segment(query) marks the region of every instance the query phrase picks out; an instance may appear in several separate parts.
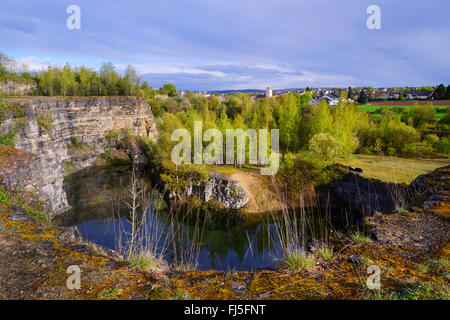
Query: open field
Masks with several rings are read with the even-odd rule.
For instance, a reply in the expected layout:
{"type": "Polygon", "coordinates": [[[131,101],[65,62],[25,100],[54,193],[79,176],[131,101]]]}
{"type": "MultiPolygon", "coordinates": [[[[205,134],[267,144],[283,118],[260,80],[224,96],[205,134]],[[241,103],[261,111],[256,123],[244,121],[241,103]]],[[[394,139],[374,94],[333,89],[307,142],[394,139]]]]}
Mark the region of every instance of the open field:
{"type": "Polygon", "coordinates": [[[417,176],[430,172],[436,169],[450,164],[450,159],[411,159],[383,156],[361,155],[355,155],[354,159],[347,161],[343,159],[338,160],[339,163],[356,167],[362,168],[364,176],[377,179],[388,182],[403,183],[409,183],[414,180],[417,176]]]}
{"type": "Polygon", "coordinates": [[[385,106],[409,106],[415,104],[416,102],[420,105],[425,105],[429,103],[433,103],[433,106],[450,106],[450,100],[396,100],[392,101],[377,101],[369,102],[368,104],[372,105],[385,106]]]}
{"type": "MultiPolygon", "coordinates": [[[[371,102],[365,105],[363,105],[359,106],[359,110],[362,112],[367,112],[372,113],[379,109],[384,108],[390,108],[388,109],[397,108],[409,108],[413,107],[412,102],[408,101],[398,101],[397,100],[398,104],[395,104],[396,101],[390,101],[385,103],[381,102],[371,102]],[[400,104],[402,102],[406,103],[410,103],[408,104],[400,104]]],[[[433,106],[436,112],[434,117],[438,120],[440,119],[446,114],[448,105],[438,105],[434,104],[434,101],[426,101],[429,102],[433,102],[433,106]]],[[[442,102],[446,102],[446,99],[445,101],[442,102]]]]}

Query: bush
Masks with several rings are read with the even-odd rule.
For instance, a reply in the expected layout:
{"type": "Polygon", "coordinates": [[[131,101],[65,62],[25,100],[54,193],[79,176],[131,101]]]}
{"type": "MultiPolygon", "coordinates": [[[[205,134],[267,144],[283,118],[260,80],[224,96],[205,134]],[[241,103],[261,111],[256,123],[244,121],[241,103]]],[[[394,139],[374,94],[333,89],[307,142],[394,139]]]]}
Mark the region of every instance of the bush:
{"type": "Polygon", "coordinates": [[[427,136],[426,134],[424,141],[425,139],[425,143],[426,142],[432,146],[435,146],[439,141],[440,140],[438,136],[434,134],[428,134],[427,136]]]}
{"type": "Polygon", "coordinates": [[[181,165],[175,166],[174,162],[168,161],[162,161],[162,172],[160,175],[166,189],[180,198],[183,195],[185,195],[190,185],[195,186],[199,186],[205,182],[209,179],[209,173],[204,166],[190,165],[181,165]]]}
{"type": "Polygon", "coordinates": [[[0,145],[6,145],[14,147],[15,146],[14,141],[16,137],[16,136],[15,132],[11,130],[7,134],[3,135],[0,135],[0,145]]]}
{"type": "Polygon", "coordinates": [[[47,112],[49,113],[46,113],[37,117],[37,122],[41,129],[48,130],[51,128],[54,120],[53,114],[51,112],[47,112]]]}
{"type": "Polygon", "coordinates": [[[291,170],[294,166],[294,161],[293,154],[289,152],[290,153],[285,154],[283,158],[282,157],[281,168],[283,171],[287,171],[291,170]]]}
{"type": "Polygon", "coordinates": [[[432,104],[428,104],[424,106],[420,106],[416,104],[416,105],[411,108],[408,112],[404,114],[401,118],[403,122],[408,123],[411,119],[415,128],[418,128],[427,123],[432,123],[434,120],[435,111],[434,110],[432,104]]]}
{"type": "Polygon", "coordinates": [[[450,154],[450,141],[449,139],[444,137],[437,143],[435,147],[436,151],[445,154],[450,154]]]}
{"type": "Polygon", "coordinates": [[[325,161],[329,161],[335,158],[337,154],[337,142],[334,137],[327,133],[320,133],[315,135],[310,139],[309,144],[309,150],[321,159],[325,161]]]}

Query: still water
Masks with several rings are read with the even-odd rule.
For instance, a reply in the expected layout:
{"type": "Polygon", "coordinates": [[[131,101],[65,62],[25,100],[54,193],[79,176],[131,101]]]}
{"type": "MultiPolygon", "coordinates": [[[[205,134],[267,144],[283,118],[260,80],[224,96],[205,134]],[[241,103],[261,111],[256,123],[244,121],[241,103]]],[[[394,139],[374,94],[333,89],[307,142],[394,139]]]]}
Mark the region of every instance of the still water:
{"type": "MultiPolygon", "coordinates": [[[[198,269],[203,270],[213,269],[226,271],[233,270],[252,270],[276,267],[279,263],[281,255],[281,244],[277,226],[269,217],[264,215],[250,223],[243,220],[230,222],[225,214],[215,212],[212,219],[202,219],[202,223],[194,219],[175,219],[167,219],[167,209],[159,211],[150,206],[146,213],[146,228],[149,234],[160,234],[157,245],[170,262],[183,246],[188,252],[195,251],[194,258],[198,264],[198,269]],[[178,235],[168,240],[171,233],[178,235]]],[[[129,210],[125,204],[130,198],[127,188],[129,184],[131,175],[129,169],[109,168],[88,168],[71,175],[65,179],[65,189],[72,209],[63,216],[58,223],[65,225],[76,225],[85,239],[110,249],[117,250],[120,240],[128,239],[131,228],[129,210]]],[[[307,228],[300,228],[304,239],[318,238],[331,229],[338,230],[340,224],[329,218],[325,218],[317,214],[307,217],[307,228]]]]}

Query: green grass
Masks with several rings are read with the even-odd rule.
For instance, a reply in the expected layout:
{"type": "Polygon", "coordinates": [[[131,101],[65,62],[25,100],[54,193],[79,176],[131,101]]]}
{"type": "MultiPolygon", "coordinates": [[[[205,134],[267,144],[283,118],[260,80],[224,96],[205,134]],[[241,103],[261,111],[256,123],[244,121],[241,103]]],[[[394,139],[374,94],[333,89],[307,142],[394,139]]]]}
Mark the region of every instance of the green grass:
{"type": "Polygon", "coordinates": [[[378,290],[366,290],[362,295],[362,299],[371,300],[449,300],[449,289],[448,285],[438,284],[430,282],[412,282],[404,284],[402,288],[398,290],[388,290],[384,289],[378,290]]]}
{"type": "Polygon", "coordinates": [[[98,294],[97,298],[101,300],[108,300],[117,299],[120,294],[122,293],[122,289],[116,288],[107,288],[109,289],[104,289],[98,294]]]}
{"type": "Polygon", "coordinates": [[[300,251],[296,252],[288,253],[283,257],[283,265],[285,265],[289,271],[294,272],[304,272],[309,270],[315,265],[316,261],[316,256],[312,254],[305,253],[300,251]]]}
{"type": "Polygon", "coordinates": [[[36,199],[30,199],[28,196],[26,197],[19,193],[11,192],[7,191],[4,186],[0,186],[0,203],[8,205],[15,205],[20,207],[29,215],[36,217],[40,221],[49,221],[49,217],[45,212],[46,209],[44,203],[40,198],[36,199]],[[29,204],[35,202],[31,205],[29,204]]]}
{"type": "Polygon", "coordinates": [[[182,291],[177,291],[173,297],[172,296],[171,300],[192,300],[191,296],[187,293],[181,292],[182,291]]]}
{"type": "Polygon", "coordinates": [[[356,232],[350,235],[350,240],[355,244],[364,244],[368,242],[369,240],[369,238],[363,234],[358,232],[356,232]]]}
{"type": "MultiPolygon", "coordinates": [[[[411,109],[414,105],[378,105],[366,104],[364,105],[360,105],[358,109],[362,112],[366,112],[373,113],[379,109],[386,108],[390,109],[399,108],[411,109]]],[[[446,111],[442,112],[438,111],[445,110],[447,106],[433,106],[436,112],[435,115],[436,120],[440,120],[446,113],[446,111]]]]}
{"type": "Polygon", "coordinates": [[[168,265],[162,257],[157,257],[149,252],[145,252],[135,255],[131,256],[129,263],[131,267],[137,269],[141,271],[145,271],[164,272],[168,270],[168,265]]]}
{"type": "Polygon", "coordinates": [[[208,170],[215,171],[215,172],[224,174],[230,176],[236,173],[245,172],[250,172],[254,171],[259,170],[259,167],[251,165],[245,164],[244,164],[240,166],[236,166],[224,164],[225,165],[207,165],[206,168],[208,170]]]}
{"type": "Polygon", "coordinates": [[[428,173],[436,169],[450,164],[450,159],[415,159],[384,156],[362,155],[355,155],[351,160],[338,159],[337,162],[345,165],[349,165],[354,167],[358,167],[363,169],[362,175],[368,178],[372,178],[387,182],[402,183],[410,183],[419,175],[428,173]]]}
{"type": "Polygon", "coordinates": [[[327,262],[331,262],[333,260],[334,254],[333,250],[334,249],[323,246],[318,250],[318,254],[322,257],[323,260],[327,262]]]}
{"type": "Polygon", "coordinates": [[[440,272],[449,272],[450,266],[450,259],[448,258],[442,258],[438,259],[431,259],[428,263],[429,266],[434,269],[440,272]]]}

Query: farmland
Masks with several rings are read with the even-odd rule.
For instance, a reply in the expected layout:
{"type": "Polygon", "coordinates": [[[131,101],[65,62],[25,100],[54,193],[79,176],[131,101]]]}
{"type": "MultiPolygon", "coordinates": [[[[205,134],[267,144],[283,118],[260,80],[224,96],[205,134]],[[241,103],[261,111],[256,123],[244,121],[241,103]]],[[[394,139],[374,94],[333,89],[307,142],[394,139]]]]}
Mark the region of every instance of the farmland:
{"type": "Polygon", "coordinates": [[[408,109],[413,107],[416,102],[420,105],[425,105],[429,103],[432,103],[435,110],[435,118],[440,119],[444,116],[447,111],[450,104],[450,100],[436,100],[432,101],[392,101],[370,102],[367,104],[359,106],[359,110],[362,112],[366,112],[373,113],[380,109],[385,108],[393,109],[396,108],[404,108],[408,109]]]}

